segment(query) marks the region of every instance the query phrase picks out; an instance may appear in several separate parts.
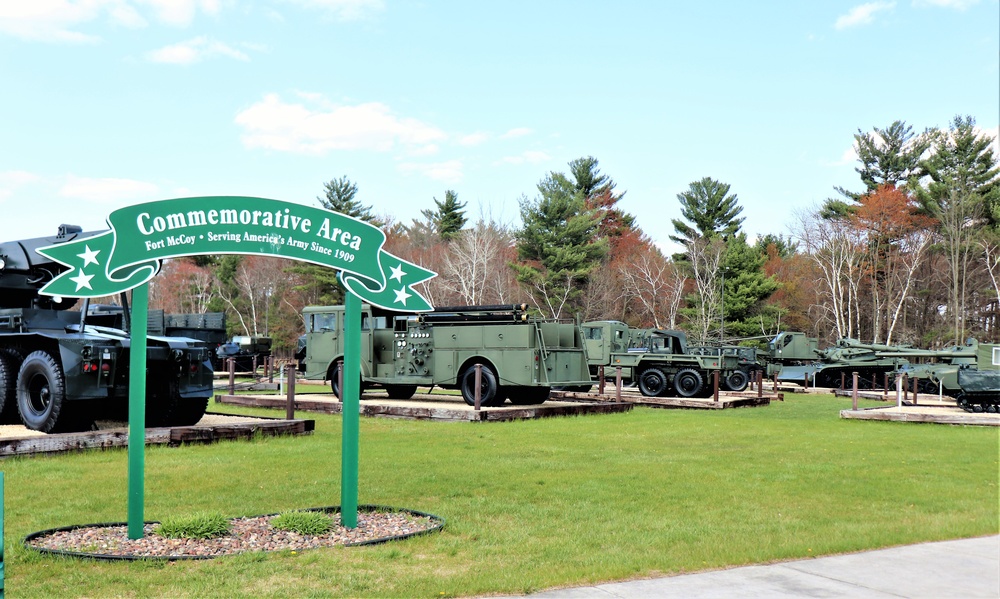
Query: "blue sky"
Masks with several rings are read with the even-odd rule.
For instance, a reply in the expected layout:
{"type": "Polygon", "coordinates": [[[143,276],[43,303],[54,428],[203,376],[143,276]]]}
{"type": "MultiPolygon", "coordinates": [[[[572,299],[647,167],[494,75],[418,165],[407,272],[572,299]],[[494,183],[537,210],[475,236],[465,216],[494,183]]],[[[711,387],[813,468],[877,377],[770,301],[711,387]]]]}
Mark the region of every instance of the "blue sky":
{"type": "Polygon", "coordinates": [[[250,195],[315,205],[326,181],[345,175],[359,185],[359,200],[406,224],[453,188],[473,218],[483,213],[517,226],[519,197],[537,197],[536,183],[551,171],[566,171],[568,161],[591,154],[626,194],[620,206],[637,217],[642,229],[665,248],[680,207],[675,196],[706,175],[730,184],[740,200],[748,234],[788,233],[794,215],[834,195],[833,186],[859,189],[851,135],[903,119],[915,129],[946,127],[955,114],[972,115],[983,129],[996,135],[1000,110],[1000,7],[997,0],[932,0],[789,2],[678,2],[311,0],[0,0],[0,241],[50,235],[63,222],[100,230],[109,212],[130,203],[198,195],[250,195]]]}

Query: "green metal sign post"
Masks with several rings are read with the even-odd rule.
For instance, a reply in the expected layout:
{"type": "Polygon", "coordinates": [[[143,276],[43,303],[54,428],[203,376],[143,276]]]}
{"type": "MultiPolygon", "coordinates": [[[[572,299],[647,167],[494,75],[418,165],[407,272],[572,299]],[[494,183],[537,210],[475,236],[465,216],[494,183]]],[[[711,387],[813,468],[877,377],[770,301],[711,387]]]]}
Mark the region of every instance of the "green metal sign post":
{"type": "Polygon", "coordinates": [[[428,311],[433,307],[414,287],[436,274],[384,251],[385,233],[369,223],[331,211],[271,199],[237,196],[216,196],[172,199],[129,206],[112,212],[107,219],[110,231],[39,249],[39,253],[66,266],[67,270],[48,283],[39,293],[65,297],[101,297],[132,290],[129,404],[128,485],[128,535],[132,540],[143,536],[146,362],[148,298],[147,282],[158,273],[163,259],[201,255],[238,254],[280,257],[332,267],[340,271],[339,279],[346,289],[347,344],[344,368],[343,452],[342,459],[342,522],[349,528],[357,527],[360,367],[360,317],[362,301],[391,310],[428,311]]]}

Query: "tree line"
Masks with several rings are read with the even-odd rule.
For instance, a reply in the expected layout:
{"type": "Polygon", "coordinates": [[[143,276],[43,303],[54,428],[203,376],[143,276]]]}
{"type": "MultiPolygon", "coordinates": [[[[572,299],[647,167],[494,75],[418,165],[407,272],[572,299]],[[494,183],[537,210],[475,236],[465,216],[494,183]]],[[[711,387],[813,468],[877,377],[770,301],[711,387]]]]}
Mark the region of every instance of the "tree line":
{"type": "MultiPolygon", "coordinates": [[[[963,343],[967,337],[1000,342],[1000,166],[991,146],[993,139],[979,131],[972,116],[956,116],[946,129],[928,129],[918,134],[903,121],[854,135],[860,185],[853,189],[841,187],[820,206],[800,210],[790,234],[770,233],[751,241],[742,229],[742,205],[729,184],[705,176],[677,195],[680,217],[671,220],[679,252],[667,255],[619,205],[625,194],[591,155],[570,161],[565,172],[549,172],[538,182],[535,196],[519,198],[520,226],[507,224],[487,213],[472,218],[455,190],[447,190],[408,224],[377,212],[358,198],[358,186],[345,175],[324,183],[318,205],[372,223],[387,232],[386,250],[440,274],[420,289],[434,305],[529,303],[539,315],[550,318],[615,319],[636,326],[685,330],[694,340],[757,343],[784,330],[801,330],[830,343],[843,336],[879,343],[910,343],[928,348],[963,343]]],[[[301,308],[342,303],[343,293],[332,269],[273,258],[234,255],[171,260],[151,285],[151,306],[173,312],[226,311],[232,334],[271,336],[278,350],[292,348],[302,331],[301,308]]]]}

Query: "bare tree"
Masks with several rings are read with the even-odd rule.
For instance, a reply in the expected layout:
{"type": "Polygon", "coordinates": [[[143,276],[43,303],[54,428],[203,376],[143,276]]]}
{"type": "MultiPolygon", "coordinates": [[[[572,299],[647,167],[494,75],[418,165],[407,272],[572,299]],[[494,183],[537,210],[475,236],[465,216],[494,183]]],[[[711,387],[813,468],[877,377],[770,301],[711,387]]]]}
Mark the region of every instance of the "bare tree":
{"type": "Polygon", "coordinates": [[[718,274],[725,252],[725,243],[720,239],[697,238],[687,242],[687,256],[691,274],[696,286],[697,297],[694,308],[695,317],[694,321],[696,328],[700,333],[700,339],[704,340],[708,338],[709,331],[717,321],[722,298],[720,285],[718,283],[718,274]]]}
{"type": "Polygon", "coordinates": [[[800,214],[795,234],[807,253],[819,269],[820,278],[817,282],[825,291],[825,302],[817,305],[818,309],[832,320],[837,337],[852,337],[860,320],[859,289],[861,252],[863,247],[861,237],[857,229],[844,219],[828,220],[820,218],[816,212],[800,214]]]}
{"type": "Polygon", "coordinates": [[[517,284],[508,263],[514,258],[513,237],[508,228],[493,221],[487,222],[480,219],[474,227],[460,231],[447,245],[446,251],[442,252],[441,286],[456,295],[462,303],[473,305],[493,303],[508,303],[516,296],[517,284]]]}
{"type": "Polygon", "coordinates": [[[644,250],[633,254],[619,270],[622,283],[622,289],[629,299],[641,308],[641,315],[653,323],[654,327],[675,329],[677,325],[677,318],[683,296],[685,278],[678,268],[653,246],[647,245],[644,250]]]}

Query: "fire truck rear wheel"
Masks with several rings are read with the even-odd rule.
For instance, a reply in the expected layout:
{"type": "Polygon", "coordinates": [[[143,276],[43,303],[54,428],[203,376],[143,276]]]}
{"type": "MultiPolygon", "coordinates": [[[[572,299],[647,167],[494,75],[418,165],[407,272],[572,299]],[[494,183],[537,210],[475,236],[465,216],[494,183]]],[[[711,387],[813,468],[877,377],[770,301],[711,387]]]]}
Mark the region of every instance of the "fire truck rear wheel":
{"type": "MultiPolygon", "coordinates": [[[[505,396],[501,393],[494,373],[488,366],[482,365],[481,371],[480,388],[480,405],[489,407],[505,400],[505,396]]],[[[460,384],[463,400],[470,406],[475,406],[475,364],[468,367],[462,374],[460,384]]]]}

